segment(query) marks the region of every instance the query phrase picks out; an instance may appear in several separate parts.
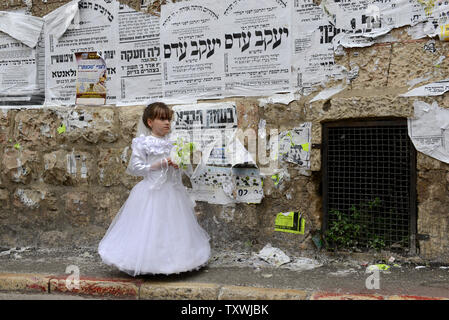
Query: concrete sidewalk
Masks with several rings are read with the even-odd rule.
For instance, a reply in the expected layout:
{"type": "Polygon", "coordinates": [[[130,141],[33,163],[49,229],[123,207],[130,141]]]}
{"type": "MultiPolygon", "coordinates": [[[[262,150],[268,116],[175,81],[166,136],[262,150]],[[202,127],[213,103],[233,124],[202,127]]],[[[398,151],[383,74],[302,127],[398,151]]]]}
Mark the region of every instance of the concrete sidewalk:
{"type": "Polygon", "coordinates": [[[200,270],[174,275],[141,275],[134,278],[102,263],[94,248],[81,248],[66,250],[58,250],[31,248],[19,248],[7,251],[5,247],[0,254],[0,292],[12,292],[79,295],[114,299],[146,299],[229,300],[280,300],[399,300],[449,300],[449,268],[445,266],[419,263],[396,259],[387,272],[379,272],[379,289],[367,289],[367,279],[373,273],[366,273],[366,267],[377,262],[379,257],[367,255],[353,255],[332,257],[322,255],[311,258],[293,258],[292,262],[276,267],[258,258],[251,252],[222,251],[213,253],[208,266],[200,270]],[[75,281],[76,273],[70,274],[70,270],[79,270],[79,284],[75,281]]]}

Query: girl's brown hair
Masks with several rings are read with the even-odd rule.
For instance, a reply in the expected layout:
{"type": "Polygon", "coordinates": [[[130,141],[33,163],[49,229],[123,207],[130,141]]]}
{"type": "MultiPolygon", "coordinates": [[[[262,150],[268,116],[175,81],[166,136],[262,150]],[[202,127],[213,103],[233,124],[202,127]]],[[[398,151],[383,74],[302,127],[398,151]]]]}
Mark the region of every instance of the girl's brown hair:
{"type": "Polygon", "coordinates": [[[143,113],[142,119],[144,124],[147,128],[151,130],[151,129],[148,125],[148,119],[154,120],[155,119],[167,120],[171,121],[173,113],[165,103],[159,102],[154,102],[156,103],[149,104],[145,109],[143,113]]]}

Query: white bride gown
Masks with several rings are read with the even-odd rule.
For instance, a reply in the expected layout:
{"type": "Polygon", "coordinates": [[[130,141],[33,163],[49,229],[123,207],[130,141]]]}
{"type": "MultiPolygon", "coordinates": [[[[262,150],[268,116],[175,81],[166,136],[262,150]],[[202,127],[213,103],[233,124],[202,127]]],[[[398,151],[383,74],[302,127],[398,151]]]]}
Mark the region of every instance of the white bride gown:
{"type": "Polygon", "coordinates": [[[138,183],[131,191],[128,198],[114,218],[105,235],[98,245],[98,251],[104,263],[115,267],[132,276],[143,274],[171,274],[198,269],[207,264],[210,256],[210,237],[198,223],[194,211],[195,202],[191,200],[182,184],[180,170],[165,166],[165,160],[161,169],[150,169],[151,165],[169,156],[173,146],[167,136],[162,138],[142,135],[132,140],[132,152],[129,169],[133,175],[145,176],[143,180],[138,183]]]}

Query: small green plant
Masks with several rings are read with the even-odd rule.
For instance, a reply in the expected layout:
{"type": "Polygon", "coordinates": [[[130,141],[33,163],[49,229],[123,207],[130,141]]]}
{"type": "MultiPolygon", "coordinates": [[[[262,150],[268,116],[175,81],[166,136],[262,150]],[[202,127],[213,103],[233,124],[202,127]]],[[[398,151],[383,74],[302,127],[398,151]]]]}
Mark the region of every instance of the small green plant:
{"type": "Polygon", "coordinates": [[[380,235],[373,232],[374,228],[372,227],[377,223],[376,214],[372,213],[379,208],[381,204],[380,199],[376,197],[373,201],[369,201],[358,206],[352,205],[347,213],[332,209],[329,212],[329,217],[331,222],[328,229],[325,233],[325,238],[328,249],[333,249],[337,250],[344,249],[350,249],[363,248],[379,250],[385,247],[385,239],[380,235]],[[363,238],[368,240],[363,241],[361,239],[363,238]]]}
{"type": "Polygon", "coordinates": [[[335,217],[334,218],[329,228],[325,234],[326,240],[333,246],[337,249],[342,248],[349,248],[356,247],[358,243],[357,238],[360,236],[361,226],[352,222],[352,220],[348,216],[337,210],[331,210],[329,214],[335,217]]]}

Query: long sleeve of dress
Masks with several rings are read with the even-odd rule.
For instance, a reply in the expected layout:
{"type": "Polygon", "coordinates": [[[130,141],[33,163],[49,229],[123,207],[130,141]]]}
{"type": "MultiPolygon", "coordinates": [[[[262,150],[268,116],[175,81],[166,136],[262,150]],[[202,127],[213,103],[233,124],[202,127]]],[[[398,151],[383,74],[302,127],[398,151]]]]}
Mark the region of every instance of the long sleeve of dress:
{"type": "Polygon", "coordinates": [[[151,147],[149,148],[147,141],[144,137],[133,138],[132,145],[132,152],[129,165],[128,166],[128,173],[137,176],[142,176],[144,177],[149,175],[151,171],[156,171],[166,169],[167,165],[165,158],[161,157],[157,154],[151,151],[151,147]]]}

